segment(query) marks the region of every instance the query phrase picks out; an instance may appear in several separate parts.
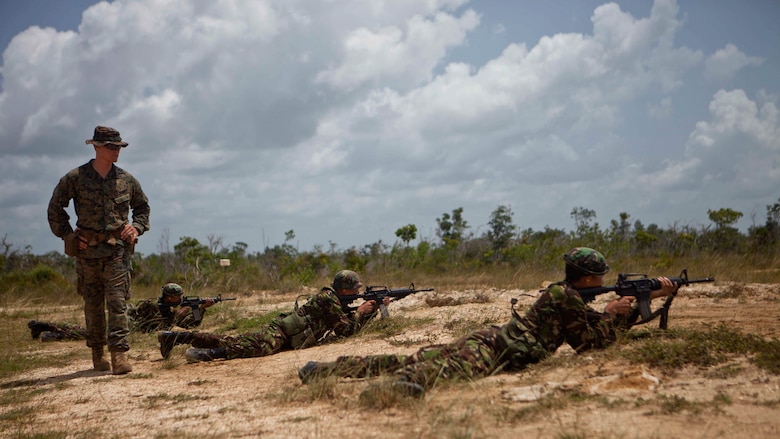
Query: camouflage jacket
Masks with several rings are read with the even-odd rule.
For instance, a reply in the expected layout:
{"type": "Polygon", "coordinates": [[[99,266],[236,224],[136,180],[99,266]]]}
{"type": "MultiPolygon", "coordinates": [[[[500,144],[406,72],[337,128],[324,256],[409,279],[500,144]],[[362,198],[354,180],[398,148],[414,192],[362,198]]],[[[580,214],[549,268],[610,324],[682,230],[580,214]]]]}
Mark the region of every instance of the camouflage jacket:
{"type": "MultiPolygon", "coordinates": [[[[195,320],[191,310],[185,313],[177,313],[181,308],[174,306],[159,306],[157,301],[153,299],[148,299],[137,302],[135,305],[128,304],[127,314],[133,329],[143,332],[153,332],[159,330],[167,330],[175,326],[187,329],[199,326],[202,320],[195,320]]],[[[205,315],[205,309],[201,309],[201,316],[205,315]]]]}
{"type": "Polygon", "coordinates": [[[553,353],[565,342],[578,353],[594,348],[603,348],[614,342],[617,337],[617,330],[626,327],[624,321],[609,314],[597,311],[585,304],[576,289],[564,281],[550,285],[522,318],[513,317],[510,322],[503,326],[497,336],[497,344],[511,367],[521,368],[528,364],[537,362],[553,353]]]}
{"type": "MultiPolygon", "coordinates": [[[[77,216],[77,228],[101,233],[119,231],[128,221],[128,214],[132,209],[132,225],[138,229],[139,235],[149,230],[149,222],[150,206],[139,182],[129,173],[114,165],[105,179],[98,174],[91,165],[94,160],[72,170],[60,179],[54,190],[47,210],[49,225],[55,236],[63,238],[73,231],[66,209],[71,199],[74,200],[74,209],[77,216]]],[[[106,257],[113,252],[114,246],[103,242],[82,251],[81,256],[87,258],[106,257]]]]}
{"type": "MultiPolygon", "coordinates": [[[[297,306],[293,313],[303,317],[306,325],[310,328],[316,340],[320,340],[331,332],[335,335],[341,337],[347,337],[359,331],[362,326],[376,314],[364,315],[354,311],[347,312],[343,308],[334,290],[329,287],[323,287],[319,293],[311,297],[302,306],[297,306]]],[[[290,314],[284,314],[279,318],[281,319],[290,314]]]]}

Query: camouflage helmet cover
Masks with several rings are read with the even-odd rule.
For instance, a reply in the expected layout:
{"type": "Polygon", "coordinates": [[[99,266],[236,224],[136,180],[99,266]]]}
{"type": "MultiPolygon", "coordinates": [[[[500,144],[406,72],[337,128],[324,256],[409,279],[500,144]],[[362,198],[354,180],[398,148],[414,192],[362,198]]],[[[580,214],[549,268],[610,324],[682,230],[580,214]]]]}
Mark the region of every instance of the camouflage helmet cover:
{"type": "Polygon", "coordinates": [[[123,142],[119,132],[113,128],[104,126],[97,126],[94,130],[93,139],[87,139],[85,143],[88,144],[99,144],[97,145],[108,143],[118,145],[125,148],[128,144],[127,142],[123,142]]]}
{"type": "Polygon", "coordinates": [[[174,296],[178,297],[183,295],[183,290],[181,286],[175,283],[166,283],[162,288],[162,294],[169,296],[174,296]]]}
{"type": "Polygon", "coordinates": [[[563,256],[566,264],[573,266],[591,275],[603,275],[609,272],[610,268],[607,264],[604,256],[599,252],[591,248],[585,247],[577,247],[572,249],[563,256]]]}
{"type": "Polygon", "coordinates": [[[362,282],[361,282],[357,273],[353,271],[349,270],[343,270],[338,272],[335,276],[332,284],[332,288],[336,290],[346,290],[357,289],[363,286],[362,282]]]}

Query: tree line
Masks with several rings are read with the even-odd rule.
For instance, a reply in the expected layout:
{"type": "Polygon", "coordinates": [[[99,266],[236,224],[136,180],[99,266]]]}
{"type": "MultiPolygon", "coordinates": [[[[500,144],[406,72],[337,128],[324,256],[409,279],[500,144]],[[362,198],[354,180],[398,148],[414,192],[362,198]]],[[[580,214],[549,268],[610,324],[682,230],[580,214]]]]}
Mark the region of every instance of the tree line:
{"type": "MultiPolygon", "coordinates": [[[[226,243],[217,235],[209,235],[205,244],[192,237],[182,237],[171,249],[168,243],[168,230],[164,231],[157,253],[133,255],[133,287],[154,289],[169,281],[180,282],[189,289],[204,290],[221,288],[233,291],[245,289],[293,289],[328,278],[341,269],[352,269],[366,275],[396,276],[401,278],[404,273],[428,274],[434,276],[527,267],[539,270],[560,269],[560,255],[573,246],[588,246],[600,249],[612,262],[636,258],[670,259],[683,257],[694,258],[701,254],[746,257],[771,264],[780,253],[780,199],[772,205],[767,205],[765,224],[754,224],[744,234],[734,226],[744,214],[728,208],[707,211],[711,224],[700,226],[673,224],[664,228],[654,224],[646,225],[624,212],[604,226],[596,221],[596,211],[577,206],[569,212],[575,227],[571,230],[546,227],[541,230],[521,229],[514,222],[514,213],[509,205],[499,205],[490,215],[485,232],[477,235],[463,216],[464,209],[459,207],[436,218],[435,238],[418,238],[417,226],[411,223],[396,229],[397,242],[390,244],[380,241],[362,246],[339,249],[332,242],[328,248],[318,245],[310,250],[301,251],[292,244],[296,234],[292,229],[286,232],[284,243],[252,253],[245,242],[226,243]]],[[[75,261],[57,251],[35,256],[29,247],[17,248],[5,235],[0,243],[0,295],[33,291],[54,293],[75,288],[75,261]]]]}

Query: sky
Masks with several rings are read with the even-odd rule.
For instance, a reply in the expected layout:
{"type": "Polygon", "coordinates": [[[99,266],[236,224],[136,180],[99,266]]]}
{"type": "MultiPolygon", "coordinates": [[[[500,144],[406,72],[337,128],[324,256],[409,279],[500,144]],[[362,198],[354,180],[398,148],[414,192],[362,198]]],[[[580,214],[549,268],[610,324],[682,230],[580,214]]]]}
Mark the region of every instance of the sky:
{"type": "Polygon", "coordinates": [[[15,0],[0,3],[0,236],[17,248],[29,247],[35,255],[62,250],[62,241],[50,233],[45,210],[59,177],[95,157],[89,140],[96,125],[114,126],[128,143],[116,164],[138,178],[151,203],[151,230],[142,236],[136,250],[146,255],[170,250],[183,237],[248,245],[250,254],[285,242],[287,231],[295,232],[290,243],[303,251],[399,242],[394,232],[409,223],[418,227],[418,240],[436,241],[437,218],[460,207],[475,236],[487,233],[491,212],[508,205],[518,229],[576,228],[571,213],[576,207],[593,210],[602,229],[624,212],[645,225],[709,227],[708,210],[729,208],[745,214],[737,225],[743,231],[766,222],[766,207],[780,200],[780,2],[773,0],[640,0],[609,2],[586,0],[219,0],[199,2],[180,0],[15,0]]]}

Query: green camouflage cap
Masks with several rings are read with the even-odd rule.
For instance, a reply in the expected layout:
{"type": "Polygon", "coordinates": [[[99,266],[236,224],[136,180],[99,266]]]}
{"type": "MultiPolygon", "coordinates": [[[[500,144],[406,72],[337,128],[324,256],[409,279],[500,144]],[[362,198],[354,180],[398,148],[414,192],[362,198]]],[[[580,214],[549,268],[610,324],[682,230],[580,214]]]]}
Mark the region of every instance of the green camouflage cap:
{"type": "Polygon", "coordinates": [[[585,247],[575,247],[563,256],[566,263],[579,269],[589,274],[596,275],[602,275],[607,273],[610,269],[606,262],[605,257],[599,252],[591,248],[585,247]]]}
{"type": "Polygon", "coordinates": [[[183,296],[183,290],[181,286],[175,283],[166,283],[162,288],[162,294],[169,296],[183,296]]]}
{"type": "Polygon", "coordinates": [[[125,147],[129,144],[127,142],[123,142],[119,132],[111,127],[97,126],[94,130],[93,138],[86,140],[86,144],[102,144],[109,143],[118,145],[124,147],[125,147]]]}
{"type": "Polygon", "coordinates": [[[332,288],[336,290],[349,290],[359,288],[363,286],[362,282],[361,282],[357,273],[353,271],[349,270],[343,270],[338,272],[334,278],[332,285],[332,288]]]}

